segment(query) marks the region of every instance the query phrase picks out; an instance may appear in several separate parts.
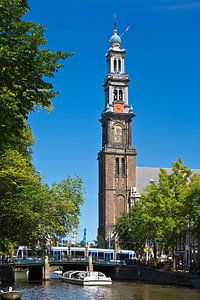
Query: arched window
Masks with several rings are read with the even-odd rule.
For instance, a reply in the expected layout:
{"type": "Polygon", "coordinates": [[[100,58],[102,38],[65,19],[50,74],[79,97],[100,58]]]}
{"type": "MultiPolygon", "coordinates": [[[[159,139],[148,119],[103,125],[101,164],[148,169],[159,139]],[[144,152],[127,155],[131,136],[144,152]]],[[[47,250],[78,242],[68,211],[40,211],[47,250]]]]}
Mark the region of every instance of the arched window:
{"type": "Polygon", "coordinates": [[[117,99],[117,90],[115,89],[113,93],[114,93],[114,101],[118,100],[117,99]]]}
{"type": "Polygon", "coordinates": [[[118,71],[121,72],[121,60],[119,58],[118,63],[118,71]]]}
{"type": "Polygon", "coordinates": [[[126,170],[125,162],[125,158],[122,158],[121,161],[121,172],[122,176],[125,176],[126,170]]]}
{"type": "Polygon", "coordinates": [[[119,176],[119,158],[116,158],[115,161],[115,175],[118,176],[119,176]]]}
{"type": "Polygon", "coordinates": [[[121,90],[119,90],[119,100],[123,101],[123,91],[121,90]]]}
{"type": "Polygon", "coordinates": [[[115,58],[114,61],[114,72],[117,72],[117,62],[115,58]]]}

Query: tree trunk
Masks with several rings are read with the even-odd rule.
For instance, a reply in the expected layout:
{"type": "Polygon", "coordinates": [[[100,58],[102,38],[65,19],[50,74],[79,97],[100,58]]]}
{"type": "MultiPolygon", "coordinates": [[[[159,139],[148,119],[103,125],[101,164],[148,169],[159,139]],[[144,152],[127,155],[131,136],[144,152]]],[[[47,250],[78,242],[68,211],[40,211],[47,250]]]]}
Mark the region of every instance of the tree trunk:
{"type": "Polygon", "coordinates": [[[154,258],[157,259],[157,245],[155,240],[154,239],[153,250],[154,254],[154,258]]]}
{"type": "Polygon", "coordinates": [[[177,270],[176,269],[176,243],[174,243],[173,248],[173,257],[172,255],[173,259],[173,271],[177,270]]]}
{"type": "Polygon", "coordinates": [[[200,237],[197,238],[198,242],[198,249],[197,260],[197,264],[199,268],[200,264],[200,237]]]}

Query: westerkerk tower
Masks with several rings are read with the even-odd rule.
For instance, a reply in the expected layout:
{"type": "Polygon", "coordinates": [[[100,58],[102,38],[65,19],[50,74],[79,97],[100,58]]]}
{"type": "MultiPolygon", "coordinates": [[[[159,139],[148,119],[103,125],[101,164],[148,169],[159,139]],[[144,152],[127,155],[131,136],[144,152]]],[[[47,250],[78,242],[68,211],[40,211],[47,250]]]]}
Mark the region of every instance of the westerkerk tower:
{"type": "Polygon", "coordinates": [[[102,133],[102,150],[98,153],[99,169],[99,223],[98,234],[105,240],[107,247],[112,239],[112,235],[113,225],[115,225],[118,218],[124,211],[128,211],[130,205],[129,201],[132,188],[136,186],[136,150],[132,145],[132,120],[134,116],[132,108],[129,104],[128,97],[128,88],[129,80],[128,75],[125,71],[125,58],[126,50],[120,48],[121,44],[121,37],[117,34],[117,30],[115,27],[113,36],[110,39],[110,47],[106,56],[107,64],[108,68],[107,75],[104,82],[105,100],[105,106],[101,115],[102,133]]]}

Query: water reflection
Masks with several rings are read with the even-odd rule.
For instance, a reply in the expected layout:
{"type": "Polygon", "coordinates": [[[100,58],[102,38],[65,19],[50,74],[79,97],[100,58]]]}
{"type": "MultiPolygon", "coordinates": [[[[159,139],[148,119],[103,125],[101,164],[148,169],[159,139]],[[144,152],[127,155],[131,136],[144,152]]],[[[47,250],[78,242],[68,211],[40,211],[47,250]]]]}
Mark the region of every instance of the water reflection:
{"type": "Polygon", "coordinates": [[[163,286],[152,285],[140,283],[132,282],[124,282],[114,281],[112,286],[87,287],[83,287],[69,284],[58,279],[59,280],[52,280],[48,282],[32,283],[27,283],[17,282],[17,288],[23,292],[22,300],[58,300],[75,300],[79,299],[90,300],[97,300],[101,299],[110,300],[120,300],[124,299],[129,300],[175,300],[179,299],[184,300],[195,300],[200,299],[200,291],[194,289],[163,286]]]}

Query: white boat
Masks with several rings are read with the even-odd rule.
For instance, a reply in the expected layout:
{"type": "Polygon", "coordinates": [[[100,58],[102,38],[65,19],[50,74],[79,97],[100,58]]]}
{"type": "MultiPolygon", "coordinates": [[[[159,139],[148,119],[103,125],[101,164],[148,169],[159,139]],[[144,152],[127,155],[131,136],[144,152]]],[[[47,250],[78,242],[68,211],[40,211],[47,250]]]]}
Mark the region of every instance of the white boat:
{"type": "Polygon", "coordinates": [[[111,285],[112,283],[112,281],[110,277],[106,277],[106,275],[101,272],[93,271],[68,271],[63,274],[63,279],[65,282],[82,285],[84,286],[88,286],[107,285],[111,285]]]}
{"type": "Polygon", "coordinates": [[[58,275],[62,275],[63,273],[63,271],[61,270],[57,270],[55,271],[51,274],[58,275]]]}

